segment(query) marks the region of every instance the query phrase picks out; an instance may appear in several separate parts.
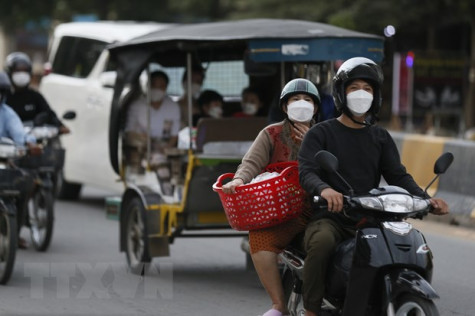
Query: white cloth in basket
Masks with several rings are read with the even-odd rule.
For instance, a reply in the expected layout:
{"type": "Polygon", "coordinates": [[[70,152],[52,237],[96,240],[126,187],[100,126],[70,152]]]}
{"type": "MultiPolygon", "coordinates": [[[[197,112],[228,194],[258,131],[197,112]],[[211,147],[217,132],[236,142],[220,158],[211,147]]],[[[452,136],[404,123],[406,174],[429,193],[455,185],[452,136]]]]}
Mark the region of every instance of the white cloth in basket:
{"type": "Polygon", "coordinates": [[[253,179],[252,179],[250,183],[253,183],[263,181],[276,177],[280,175],[280,173],[276,172],[265,172],[260,174],[253,179]]]}

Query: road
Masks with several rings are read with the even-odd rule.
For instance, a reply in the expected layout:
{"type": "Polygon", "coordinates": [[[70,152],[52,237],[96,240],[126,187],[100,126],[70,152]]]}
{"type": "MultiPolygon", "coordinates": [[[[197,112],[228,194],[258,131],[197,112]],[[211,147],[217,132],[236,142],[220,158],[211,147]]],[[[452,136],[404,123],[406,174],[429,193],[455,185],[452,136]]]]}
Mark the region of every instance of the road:
{"type": "MultiPolygon", "coordinates": [[[[80,201],[76,202],[57,201],[55,230],[51,247],[46,253],[37,253],[33,249],[19,250],[15,270],[8,285],[0,288],[0,315],[165,315],[173,316],[196,315],[201,316],[224,315],[261,315],[269,306],[267,296],[255,273],[245,269],[245,257],[240,248],[241,238],[178,238],[172,246],[170,257],[154,259],[147,275],[142,279],[127,272],[124,254],[118,252],[118,223],[105,218],[103,192],[86,188],[80,201]]],[[[423,230],[435,255],[435,270],[433,285],[442,297],[437,303],[442,315],[475,316],[475,304],[473,297],[475,286],[475,274],[473,268],[475,261],[475,231],[424,221],[414,221],[415,225],[423,230]]],[[[25,228],[21,234],[28,238],[28,232],[25,228]]]]}

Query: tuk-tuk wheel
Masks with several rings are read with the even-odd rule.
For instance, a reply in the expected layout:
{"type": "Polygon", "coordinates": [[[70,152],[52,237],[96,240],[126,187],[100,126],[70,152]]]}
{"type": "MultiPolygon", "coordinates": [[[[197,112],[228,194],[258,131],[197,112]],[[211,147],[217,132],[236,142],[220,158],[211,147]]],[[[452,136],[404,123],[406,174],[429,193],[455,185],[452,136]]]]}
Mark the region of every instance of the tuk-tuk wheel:
{"type": "Polygon", "coordinates": [[[126,205],[124,210],[126,218],[125,226],[126,242],[126,256],[128,265],[132,272],[136,274],[144,274],[145,264],[151,261],[148,250],[148,244],[147,231],[145,221],[145,209],[142,202],[138,197],[133,197],[126,205]]]}

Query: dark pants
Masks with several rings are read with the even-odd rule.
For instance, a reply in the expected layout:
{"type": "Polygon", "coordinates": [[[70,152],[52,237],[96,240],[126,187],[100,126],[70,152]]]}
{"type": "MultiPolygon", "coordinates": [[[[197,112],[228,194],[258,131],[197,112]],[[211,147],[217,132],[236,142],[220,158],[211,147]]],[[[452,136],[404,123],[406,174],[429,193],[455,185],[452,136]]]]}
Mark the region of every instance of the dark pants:
{"type": "Polygon", "coordinates": [[[325,280],[327,268],[331,257],[337,245],[346,239],[355,237],[355,229],[343,227],[331,219],[325,218],[309,223],[305,232],[304,243],[307,254],[303,276],[303,300],[305,309],[317,313],[320,311],[325,289],[325,280]]]}
{"type": "Polygon", "coordinates": [[[34,179],[32,175],[26,171],[22,170],[23,176],[17,180],[17,186],[20,193],[16,200],[17,216],[17,226],[19,233],[23,225],[25,225],[25,221],[27,217],[28,207],[28,201],[32,194],[34,187],[34,179]]]}

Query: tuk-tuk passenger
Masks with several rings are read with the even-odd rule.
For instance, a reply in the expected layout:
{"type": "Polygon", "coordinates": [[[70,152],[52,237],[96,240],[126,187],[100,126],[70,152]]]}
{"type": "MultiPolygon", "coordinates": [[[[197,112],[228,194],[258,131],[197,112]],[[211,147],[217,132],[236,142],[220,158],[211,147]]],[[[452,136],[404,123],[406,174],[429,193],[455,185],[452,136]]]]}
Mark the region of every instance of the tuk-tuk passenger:
{"type": "Polygon", "coordinates": [[[242,111],[234,113],[232,117],[247,117],[264,116],[266,115],[265,110],[260,91],[254,87],[249,86],[243,89],[241,95],[241,107],[242,111]]]}
{"type": "Polygon", "coordinates": [[[197,101],[199,107],[200,113],[193,115],[193,125],[196,126],[200,118],[221,118],[223,115],[223,110],[224,100],[223,96],[216,91],[212,90],[204,90],[200,95],[197,101]]]}
{"type": "MultiPolygon", "coordinates": [[[[167,160],[164,154],[164,149],[176,146],[178,137],[178,133],[180,126],[180,107],[166,93],[169,81],[167,74],[162,71],[153,71],[150,76],[151,83],[150,96],[150,109],[149,109],[146,95],[142,95],[132,103],[128,112],[125,130],[125,142],[129,150],[127,156],[129,167],[136,167],[139,172],[144,168],[141,164],[145,151],[148,137],[152,137],[152,156],[150,160],[150,165],[157,171],[161,184],[168,182],[170,176],[167,160]]],[[[166,193],[170,193],[170,185],[166,185],[166,193]]]]}
{"type": "MultiPolygon", "coordinates": [[[[235,193],[236,187],[248,183],[262,171],[268,164],[296,160],[303,137],[314,123],[314,117],[319,110],[320,102],[319,92],[313,83],[305,79],[298,79],[289,81],[283,89],[280,98],[280,106],[286,117],[283,121],[269,125],[260,132],[250,148],[243,158],[232,181],[223,186],[223,192],[228,194],[235,193]]],[[[278,253],[282,252],[297,234],[304,230],[311,214],[308,206],[299,217],[276,226],[258,230],[250,230],[249,235],[250,251],[253,262],[261,282],[272,300],[272,308],[262,316],[279,316],[288,314],[283,288],[277,262],[278,253]]]]}

